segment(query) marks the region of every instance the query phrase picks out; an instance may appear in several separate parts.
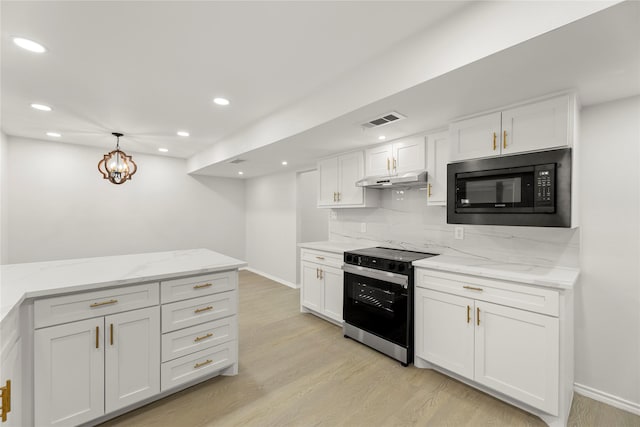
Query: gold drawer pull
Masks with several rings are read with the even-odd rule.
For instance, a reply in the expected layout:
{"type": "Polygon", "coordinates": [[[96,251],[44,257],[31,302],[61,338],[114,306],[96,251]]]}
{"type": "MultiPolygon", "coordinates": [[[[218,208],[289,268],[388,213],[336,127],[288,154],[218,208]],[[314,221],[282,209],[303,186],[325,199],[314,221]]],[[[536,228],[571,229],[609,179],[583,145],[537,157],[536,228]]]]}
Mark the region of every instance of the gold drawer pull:
{"type": "Polygon", "coordinates": [[[11,410],[11,380],[7,380],[5,386],[0,387],[1,403],[2,407],[0,409],[1,421],[5,423],[7,419],[7,415],[11,410]]]}
{"type": "Polygon", "coordinates": [[[315,257],[319,260],[325,260],[325,257],[317,256],[315,257]]]}
{"type": "Polygon", "coordinates": [[[466,285],[462,287],[465,289],[466,289],[478,291],[483,291],[483,289],[481,288],[469,286],[467,286],[466,285]]]}
{"type": "Polygon", "coordinates": [[[193,289],[198,289],[207,288],[212,286],[212,283],[208,283],[204,284],[199,284],[194,286],[193,289]]]}
{"type": "Polygon", "coordinates": [[[99,326],[96,326],[96,341],[95,346],[96,344],[96,349],[100,348],[99,347],[99,326]]]}
{"type": "Polygon", "coordinates": [[[194,369],[200,368],[201,367],[212,363],[213,361],[211,359],[207,359],[206,361],[200,363],[196,363],[194,366],[194,369]]]}
{"type": "Polygon", "coordinates": [[[467,323],[470,323],[470,313],[471,309],[469,305],[467,305],[467,323]]]}
{"type": "Polygon", "coordinates": [[[193,312],[198,313],[199,313],[211,310],[214,308],[212,306],[208,306],[208,307],[197,309],[193,312]]]}
{"type": "Polygon", "coordinates": [[[198,342],[205,339],[212,337],[214,335],[211,333],[207,333],[206,335],[197,337],[194,340],[194,342],[198,342]]]}
{"type": "Polygon", "coordinates": [[[429,199],[432,195],[431,188],[432,188],[432,184],[430,182],[428,185],[428,197],[429,199]]]}
{"type": "Polygon", "coordinates": [[[503,132],[503,148],[506,149],[507,147],[507,132],[505,129],[503,132]]]}
{"type": "Polygon", "coordinates": [[[91,308],[93,308],[106,305],[114,304],[118,302],[118,300],[116,299],[112,299],[112,300],[100,302],[97,302],[90,305],[91,308]]]}
{"type": "Polygon", "coordinates": [[[480,323],[480,310],[481,309],[477,308],[477,324],[479,327],[480,323]]]}
{"type": "Polygon", "coordinates": [[[497,147],[496,144],[496,142],[497,136],[495,132],[493,132],[493,150],[495,151],[497,147]]]}

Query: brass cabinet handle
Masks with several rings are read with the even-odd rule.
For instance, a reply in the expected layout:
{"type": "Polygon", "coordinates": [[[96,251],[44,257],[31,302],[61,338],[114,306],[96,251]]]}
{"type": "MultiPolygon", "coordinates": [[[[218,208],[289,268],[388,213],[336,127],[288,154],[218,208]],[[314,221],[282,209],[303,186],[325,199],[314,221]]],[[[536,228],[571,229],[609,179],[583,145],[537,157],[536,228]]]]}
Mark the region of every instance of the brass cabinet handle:
{"type": "Polygon", "coordinates": [[[193,286],[193,289],[198,289],[207,288],[212,286],[212,283],[208,283],[204,284],[200,284],[193,286]]]}
{"type": "Polygon", "coordinates": [[[507,132],[505,129],[503,132],[503,148],[506,149],[507,147],[507,132]]]}
{"type": "Polygon", "coordinates": [[[478,306],[476,316],[477,320],[477,324],[479,327],[480,323],[480,310],[478,306]]]}
{"type": "Polygon", "coordinates": [[[341,200],[341,193],[339,192],[337,192],[337,201],[340,202],[341,200]]]}
{"type": "Polygon", "coordinates": [[[325,260],[325,257],[317,256],[315,257],[319,260],[325,260]]]}
{"type": "Polygon", "coordinates": [[[99,347],[99,326],[96,326],[96,349],[100,348],[99,347]]]}
{"type": "Polygon", "coordinates": [[[114,335],[113,330],[113,325],[111,322],[110,327],[110,345],[113,346],[113,339],[114,335]]]}
{"type": "Polygon", "coordinates": [[[212,306],[208,306],[208,307],[196,309],[194,312],[195,314],[211,310],[214,308],[212,306]]]}
{"type": "Polygon", "coordinates": [[[0,409],[1,421],[5,423],[7,419],[7,415],[11,410],[11,380],[7,380],[5,386],[0,387],[1,403],[2,407],[0,409]]]}
{"type": "Polygon", "coordinates": [[[431,190],[432,186],[433,185],[429,183],[428,186],[428,197],[429,199],[432,195],[431,190]]]}
{"type": "Polygon", "coordinates": [[[462,287],[465,289],[466,289],[478,291],[483,291],[483,289],[481,288],[469,286],[467,286],[466,285],[462,287]]]}
{"type": "Polygon", "coordinates": [[[118,300],[116,299],[112,299],[108,301],[98,302],[94,303],[89,306],[92,308],[107,305],[114,304],[118,302],[118,300]]]}
{"type": "Polygon", "coordinates": [[[316,277],[318,280],[319,276],[319,270],[320,269],[316,268],[316,277]]]}
{"type": "Polygon", "coordinates": [[[470,321],[470,313],[471,309],[469,305],[467,305],[467,322],[469,325],[470,321]]]}
{"type": "Polygon", "coordinates": [[[321,269],[319,269],[319,278],[322,279],[323,279],[323,270],[321,269]]]}
{"type": "Polygon", "coordinates": [[[387,169],[389,172],[390,168],[390,160],[391,159],[387,158],[387,169]]]}
{"type": "Polygon", "coordinates": [[[194,366],[194,369],[196,369],[209,364],[213,362],[211,359],[207,359],[206,361],[200,363],[196,363],[194,366]]]}
{"type": "Polygon", "coordinates": [[[393,169],[395,170],[397,168],[396,164],[396,160],[397,159],[393,158],[393,169]]]}
{"type": "Polygon", "coordinates": [[[495,151],[497,147],[496,143],[497,137],[496,133],[494,131],[493,133],[493,150],[495,151]]]}
{"type": "Polygon", "coordinates": [[[333,201],[336,202],[337,200],[336,201],[337,197],[337,193],[335,191],[333,194],[333,201]]]}
{"type": "Polygon", "coordinates": [[[194,340],[194,342],[198,342],[205,339],[209,338],[213,336],[213,333],[207,333],[206,335],[197,337],[194,340]]]}

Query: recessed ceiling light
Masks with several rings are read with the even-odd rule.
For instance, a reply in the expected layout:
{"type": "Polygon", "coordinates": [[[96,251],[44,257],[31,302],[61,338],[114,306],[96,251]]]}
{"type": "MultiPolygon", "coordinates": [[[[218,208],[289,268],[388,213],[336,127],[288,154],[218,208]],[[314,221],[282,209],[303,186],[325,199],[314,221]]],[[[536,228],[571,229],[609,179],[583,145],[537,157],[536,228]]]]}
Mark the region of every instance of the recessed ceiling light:
{"type": "Polygon", "coordinates": [[[239,175],[243,175],[243,171],[239,171],[238,173],[239,175]]]}
{"type": "Polygon", "coordinates": [[[62,136],[60,133],[56,132],[47,132],[46,135],[52,137],[58,138],[62,136]]]}
{"type": "Polygon", "coordinates": [[[386,136],[385,135],[382,135],[378,136],[378,139],[381,140],[385,140],[386,138],[386,136]]]}
{"type": "Polygon", "coordinates": [[[213,102],[218,105],[225,106],[230,104],[230,102],[229,100],[225,98],[217,97],[218,98],[214,98],[213,102]]]}
{"type": "Polygon", "coordinates": [[[46,52],[46,48],[40,44],[34,41],[27,39],[19,37],[14,37],[13,40],[14,44],[26,50],[37,53],[42,53],[46,52]]]}
{"type": "Polygon", "coordinates": [[[189,132],[185,131],[179,131],[178,130],[177,135],[182,137],[186,137],[190,136],[189,132]]]}
{"type": "Polygon", "coordinates": [[[282,161],[282,165],[285,166],[289,163],[286,161],[282,161]]]}
{"type": "Polygon", "coordinates": [[[158,148],[158,151],[163,152],[165,153],[169,151],[167,148],[158,148]]]}
{"type": "Polygon", "coordinates": [[[46,105],[34,103],[32,103],[31,106],[33,108],[42,111],[52,111],[52,108],[46,105]]]}

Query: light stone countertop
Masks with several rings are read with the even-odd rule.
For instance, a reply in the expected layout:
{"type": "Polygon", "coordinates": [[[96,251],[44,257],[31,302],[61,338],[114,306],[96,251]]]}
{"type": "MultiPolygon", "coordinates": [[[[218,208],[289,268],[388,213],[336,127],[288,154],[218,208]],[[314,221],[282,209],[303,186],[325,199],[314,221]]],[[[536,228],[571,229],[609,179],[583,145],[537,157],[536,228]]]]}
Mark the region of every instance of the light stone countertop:
{"type": "Polygon", "coordinates": [[[335,253],[342,254],[346,251],[350,251],[360,249],[371,247],[376,245],[362,243],[346,242],[322,241],[313,242],[299,243],[297,246],[301,248],[308,249],[317,250],[335,253]]]}
{"type": "Polygon", "coordinates": [[[42,297],[71,292],[93,290],[107,287],[161,280],[170,277],[196,275],[240,268],[246,266],[246,262],[206,249],[195,249],[164,252],[63,260],[43,262],[0,265],[0,323],[9,312],[28,298],[42,297]]]}
{"type": "Polygon", "coordinates": [[[460,273],[489,278],[512,281],[558,289],[572,289],[577,281],[580,272],[578,268],[558,267],[544,267],[531,265],[511,263],[503,263],[493,260],[486,260],[475,258],[441,255],[413,262],[413,266],[449,272],[460,273]]]}

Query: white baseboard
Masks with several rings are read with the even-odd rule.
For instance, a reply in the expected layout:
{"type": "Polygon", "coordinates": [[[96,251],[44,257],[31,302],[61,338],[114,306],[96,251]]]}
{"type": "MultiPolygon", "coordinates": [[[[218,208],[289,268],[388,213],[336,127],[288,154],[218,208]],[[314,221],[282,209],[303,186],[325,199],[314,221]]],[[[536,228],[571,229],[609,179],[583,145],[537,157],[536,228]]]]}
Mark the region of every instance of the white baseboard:
{"type": "Polygon", "coordinates": [[[240,270],[246,270],[251,272],[262,276],[271,280],[279,283],[294,289],[298,289],[299,285],[282,279],[272,275],[253,268],[251,267],[243,267],[245,268],[240,268],[240,270]]]}
{"type": "Polygon", "coordinates": [[[610,394],[578,383],[574,383],[574,391],[579,394],[601,402],[637,415],[640,415],[640,404],[632,402],[610,394]]]}

